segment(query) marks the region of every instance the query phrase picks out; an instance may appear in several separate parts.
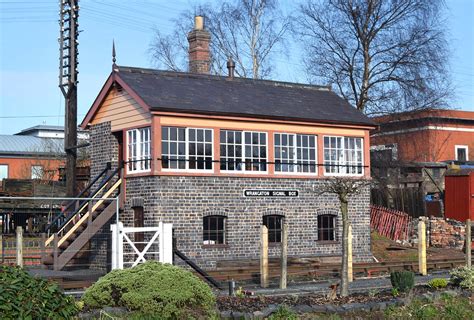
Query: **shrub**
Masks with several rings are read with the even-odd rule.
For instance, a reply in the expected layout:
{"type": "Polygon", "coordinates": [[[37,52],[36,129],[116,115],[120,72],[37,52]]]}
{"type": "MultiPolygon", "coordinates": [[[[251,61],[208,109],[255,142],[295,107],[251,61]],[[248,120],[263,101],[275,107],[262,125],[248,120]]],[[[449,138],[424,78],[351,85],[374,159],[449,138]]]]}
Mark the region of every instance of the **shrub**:
{"type": "Polygon", "coordinates": [[[129,269],[119,270],[114,270],[103,277],[86,291],[81,299],[88,308],[100,308],[105,306],[122,307],[161,319],[176,319],[205,318],[213,315],[215,308],[215,297],[211,289],[202,281],[190,272],[176,266],[150,261],[129,269]]]}
{"type": "Polygon", "coordinates": [[[474,268],[469,268],[466,266],[462,267],[460,267],[455,269],[450,272],[450,282],[455,285],[468,290],[474,291],[474,268]]]}
{"type": "Polygon", "coordinates": [[[297,314],[290,309],[284,305],[282,305],[267,319],[272,320],[297,320],[298,318],[297,314]]]}
{"type": "Polygon", "coordinates": [[[7,266],[0,266],[0,319],[72,319],[78,311],[74,299],[63,294],[57,285],[44,279],[33,277],[23,269],[19,267],[7,266]]]}
{"type": "Polygon", "coordinates": [[[437,278],[433,279],[428,282],[428,286],[434,289],[439,289],[447,287],[448,283],[448,280],[443,278],[437,278]]]}
{"type": "Polygon", "coordinates": [[[401,292],[407,292],[411,290],[414,286],[414,273],[409,271],[395,271],[390,274],[390,278],[393,289],[394,288],[401,292]]]}

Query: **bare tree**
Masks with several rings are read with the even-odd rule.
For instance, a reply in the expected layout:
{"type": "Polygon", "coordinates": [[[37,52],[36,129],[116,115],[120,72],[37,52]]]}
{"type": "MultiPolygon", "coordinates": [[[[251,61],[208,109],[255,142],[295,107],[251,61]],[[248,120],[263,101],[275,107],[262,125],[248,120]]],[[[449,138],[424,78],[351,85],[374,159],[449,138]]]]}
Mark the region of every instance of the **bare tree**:
{"type": "Polygon", "coordinates": [[[348,285],[349,281],[348,276],[348,241],[349,227],[350,223],[348,210],[350,198],[355,195],[359,194],[364,188],[370,185],[370,180],[358,179],[347,177],[335,177],[328,180],[326,184],[321,189],[316,191],[318,195],[326,193],[337,195],[339,201],[342,218],[343,235],[342,240],[342,264],[341,287],[341,296],[345,297],[348,296],[348,285]]]}
{"type": "MultiPolygon", "coordinates": [[[[233,1],[225,1],[215,6],[208,4],[200,7],[197,11],[206,17],[206,28],[212,35],[211,46],[212,72],[216,74],[226,74],[226,62],[229,57],[233,59],[236,65],[235,71],[237,76],[252,78],[267,78],[272,72],[271,55],[282,49],[285,33],[289,28],[289,17],[283,18],[278,10],[277,0],[237,0],[233,1]]],[[[192,28],[194,11],[187,11],[182,13],[175,23],[174,31],[169,35],[164,35],[157,30],[150,46],[150,51],[153,62],[159,66],[175,71],[186,70],[187,62],[187,50],[188,46],[186,36],[192,28]]]]}
{"type": "Polygon", "coordinates": [[[412,110],[445,106],[451,90],[448,75],[448,48],[445,36],[445,28],[441,14],[444,4],[442,0],[309,0],[300,9],[297,32],[301,35],[305,45],[305,62],[310,79],[333,84],[341,95],[358,109],[370,115],[405,110],[412,110]]]}

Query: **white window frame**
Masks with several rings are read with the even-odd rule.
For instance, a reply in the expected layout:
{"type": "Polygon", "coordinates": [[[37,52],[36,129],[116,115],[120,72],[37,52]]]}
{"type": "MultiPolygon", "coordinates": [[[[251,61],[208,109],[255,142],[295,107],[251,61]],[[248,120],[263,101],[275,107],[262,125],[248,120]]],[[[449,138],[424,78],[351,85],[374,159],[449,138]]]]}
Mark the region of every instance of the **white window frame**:
{"type": "Polygon", "coordinates": [[[125,166],[127,170],[127,174],[143,173],[151,171],[151,147],[152,143],[151,134],[151,127],[143,127],[139,128],[130,129],[126,131],[126,157],[127,165],[125,166]],[[135,161],[138,169],[130,169],[129,165],[130,157],[131,157],[130,152],[129,143],[130,145],[130,134],[133,130],[136,134],[136,141],[134,142],[136,146],[136,156],[135,161]],[[141,130],[148,130],[148,147],[149,155],[142,155],[142,146],[143,142],[141,140],[141,130]],[[149,162],[149,169],[143,169],[143,164],[147,161],[149,162]],[[147,158],[148,160],[142,160],[147,158]]]}
{"type": "Polygon", "coordinates": [[[469,149],[468,145],[455,145],[455,160],[458,161],[459,161],[458,158],[458,150],[461,149],[465,149],[466,153],[466,161],[469,161],[469,149]]]}
{"type": "MultiPolygon", "coordinates": [[[[243,173],[248,174],[268,174],[268,170],[269,164],[268,165],[269,155],[269,151],[268,132],[260,131],[243,130],[229,129],[221,129],[221,131],[236,131],[242,133],[241,143],[242,149],[242,170],[221,170],[219,165],[220,173],[239,174],[243,173]],[[262,132],[265,136],[265,140],[266,156],[265,160],[266,166],[266,171],[252,171],[246,170],[246,160],[247,158],[245,148],[246,144],[245,143],[245,133],[256,133],[261,134],[262,132]]],[[[221,141],[219,141],[219,154],[220,150],[221,141]]],[[[227,141],[225,144],[227,145],[227,141]]]]}
{"type": "Polygon", "coordinates": [[[6,167],[6,177],[2,178],[0,176],[0,181],[4,179],[8,179],[9,177],[9,164],[0,164],[0,167],[6,167]]]}
{"type": "Polygon", "coordinates": [[[326,135],[324,136],[323,137],[323,143],[322,147],[323,155],[323,164],[322,162],[324,176],[364,176],[365,170],[365,161],[364,152],[365,154],[364,145],[364,139],[363,137],[349,136],[340,136],[330,135],[326,135]],[[345,165],[346,163],[345,155],[347,150],[346,145],[346,138],[356,138],[361,140],[361,161],[362,169],[360,174],[358,173],[345,173],[337,172],[339,173],[326,172],[325,146],[325,142],[324,141],[326,137],[329,138],[333,137],[338,138],[342,138],[343,146],[342,150],[343,156],[342,165],[345,165]]]}
{"type": "MultiPolygon", "coordinates": [[[[274,144],[273,148],[274,158],[274,173],[280,175],[318,175],[318,146],[317,135],[311,134],[290,133],[284,132],[274,132],[274,144]],[[297,163],[294,166],[294,172],[285,172],[276,170],[276,163],[275,150],[276,146],[275,141],[276,141],[275,137],[277,134],[280,135],[284,134],[289,136],[290,135],[294,136],[293,143],[293,151],[294,149],[293,160],[297,163]],[[298,172],[297,169],[298,164],[297,153],[297,135],[304,136],[313,136],[315,140],[315,144],[314,148],[315,154],[315,162],[314,164],[315,168],[315,172],[298,172]]],[[[312,149],[308,146],[307,148],[312,149]]],[[[310,165],[312,164],[307,164],[310,165]]]]}
{"type": "Polygon", "coordinates": [[[44,175],[44,166],[40,165],[31,165],[31,179],[42,179],[44,175]],[[35,176],[34,178],[34,175],[38,175],[36,174],[40,173],[40,175],[39,177],[35,176]]]}
{"type": "MultiPolygon", "coordinates": [[[[201,173],[205,172],[210,173],[214,172],[214,128],[205,128],[185,127],[185,142],[184,140],[185,146],[185,169],[175,168],[162,168],[161,170],[164,172],[184,172],[201,173]],[[189,157],[189,129],[198,130],[209,130],[211,133],[211,169],[189,169],[190,158],[189,157]]],[[[161,126],[164,127],[175,128],[179,128],[183,129],[183,127],[171,126],[161,126]]],[[[160,142],[161,144],[163,141],[163,137],[160,142]]],[[[160,158],[163,158],[162,154],[160,158]]],[[[178,142],[179,144],[179,139],[178,142]]],[[[172,160],[167,160],[170,161],[172,160]]],[[[175,160],[178,161],[180,160],[175,160]]]]}

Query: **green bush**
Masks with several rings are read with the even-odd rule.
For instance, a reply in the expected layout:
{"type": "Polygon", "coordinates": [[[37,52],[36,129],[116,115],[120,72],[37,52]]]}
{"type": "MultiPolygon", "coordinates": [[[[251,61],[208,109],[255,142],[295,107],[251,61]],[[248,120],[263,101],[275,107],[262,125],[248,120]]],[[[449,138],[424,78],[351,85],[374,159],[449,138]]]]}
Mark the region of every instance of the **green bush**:
{"type": "Polygon", "coordinates": [[[469,268],[466,266],[462,267],[460,267],[455,269],[450,272],[450,282],[455,285],[468,290],[474,291],[474,269],[473,267],[469,268]]]}
{"type": "Polygon", "coordinates": [[[105,306],[118,307],[125,307],[131,310],[142,313],[144,316],[149,315],[161,319],[177,319],[204,318],[212,316],[215,311],[215,297],[211,289],[202,281],[190,272],[176,266],[150,261],[129,269],[119,270],[114,270],[103,277],[86,291],[82,298],[82,300],[87,308],[101,308],[105,306]]]}
{"type": "Polygon", "coordinates": [[[415,281],[414,277],[414,273],[409,271],[395,271],[390,274],[390,278],[393,289],[394,288],[401,292],[407,292],[411,290],[414,286],[415,281]]]}
{"type": "Polygon", "coordinates": [[[63,294],[57,285],[44,279],[33,277],[23,269],[19,267],[5,266],[0,266],[0,319],[72,319],[78,311],[74,299],[63,294]]]}
{"type": "Polygon", "coordinates": [[[446,288],[448,284],[448,280],[443,278],[437,278],[433,279],[428,282],[428,286],[434,289],[437,289],[446,288]]]}
{"type": "Polygon", "coordinates": [[[298,320],[298,318],[297,314],[286,306],[284,305],[281,306],[280,305],[276,312],[275,312],[267,319],[272,320],[298,320]]]}

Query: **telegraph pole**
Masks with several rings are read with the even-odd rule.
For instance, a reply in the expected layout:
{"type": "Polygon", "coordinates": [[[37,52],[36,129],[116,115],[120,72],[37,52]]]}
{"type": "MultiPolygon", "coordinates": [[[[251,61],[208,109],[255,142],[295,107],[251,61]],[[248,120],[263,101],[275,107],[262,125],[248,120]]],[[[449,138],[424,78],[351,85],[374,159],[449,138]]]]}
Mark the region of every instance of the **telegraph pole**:
{"type": "Polygon", "coordinates": [[[59,42],[60,46],[59,77],[59,86],[65,98],[65,135],[64,144],[66,155],[66,165],[65,169],[66,177],[66,188],[67,196],[71,197],[75,196],[76,180],[77,142],[77,102],[78,48],[78,36],[79,32],[78,27],[79,6],[78,5],[79,0],[60,0],[60,33],[59,42]]]}

